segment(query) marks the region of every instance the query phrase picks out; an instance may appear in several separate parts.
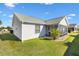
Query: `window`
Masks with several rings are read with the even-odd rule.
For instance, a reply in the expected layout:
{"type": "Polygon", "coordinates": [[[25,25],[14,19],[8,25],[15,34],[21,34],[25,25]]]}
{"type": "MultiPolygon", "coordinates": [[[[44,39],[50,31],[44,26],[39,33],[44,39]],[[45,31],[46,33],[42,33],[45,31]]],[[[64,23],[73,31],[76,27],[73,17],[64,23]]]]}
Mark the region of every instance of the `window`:
{"type": "Polygon", "coordinates": [[[40,25],[35,25],[35,33],[39,33],[40,31],[40,25]]]}

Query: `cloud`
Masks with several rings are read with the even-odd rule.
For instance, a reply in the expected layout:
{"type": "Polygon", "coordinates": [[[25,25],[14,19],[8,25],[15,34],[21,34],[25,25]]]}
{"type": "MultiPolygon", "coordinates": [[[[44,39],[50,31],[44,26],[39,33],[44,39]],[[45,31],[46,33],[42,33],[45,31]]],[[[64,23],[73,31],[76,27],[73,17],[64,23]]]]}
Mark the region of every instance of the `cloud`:
{"type": "Polygon", "coordinates": [[[10,18],[14,17],[12,16],[14,15],[9,15],[10,18]]]}
{"type": "Polygon", "coordinates": [[[70,14],[67,16],[76,16],[76,14],[70,14]]]}
{"type": "Polygon", "coordinates": [[[46,5],[51,5],[55,3],[53,3],[43,3],[46,5]]]}
{"type": "Polygon", "coordinates": [[[70,13],[72,14],[67,15],[68,19],[73,19],[71,18],[77,15],[74,13],[70,13]]]}
{"type": "Polygon", "coordinates": [[[72,18],[68,16],[67,18],[70,19],[72,18]]]}
{"type": "Polygon", "coordinates": [[[41,3],[39,4],[49,5],[53,5],[55,3],[41,3]]]}
{"type": "Polygon", "coordinates": [[[7,7],[15,7],[17,5],[14,3],[5,3],[3,4],[7,7]]]}

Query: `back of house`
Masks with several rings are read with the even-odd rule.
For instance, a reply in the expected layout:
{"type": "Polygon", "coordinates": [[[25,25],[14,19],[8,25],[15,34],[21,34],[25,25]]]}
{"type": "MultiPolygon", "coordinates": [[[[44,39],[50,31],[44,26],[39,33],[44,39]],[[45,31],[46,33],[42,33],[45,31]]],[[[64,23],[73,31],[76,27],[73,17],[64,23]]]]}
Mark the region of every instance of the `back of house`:
{"type": "Polygon", "coordinates": [[[42,37],[47,36],[51,36],[49,35],[52,29],[54,28],[58,28],[61,32],[62,35],[67,34],[68,26],[67,20],[66,16],[64,16],[60,17],[45,21],[45,20],[30,16],[26,16],[22,14],[16,13],[14,13],[13,20],[12,24],[13,30],[14,35],[16,36],[23,41],[26,40],[28,40],[34,38],[42,37]]]}
{"type": "Polygon", "coordinates": [[[41,36],[45,36],[45,22],[43,20],[29,16],[26,16],[18,13],[14,13],[13,20],[13,26],[12,24],[14,33],[15,37],[16,36],[23,41],[24,40],[32,39],[33,38],[37,38],[41,36]]]}

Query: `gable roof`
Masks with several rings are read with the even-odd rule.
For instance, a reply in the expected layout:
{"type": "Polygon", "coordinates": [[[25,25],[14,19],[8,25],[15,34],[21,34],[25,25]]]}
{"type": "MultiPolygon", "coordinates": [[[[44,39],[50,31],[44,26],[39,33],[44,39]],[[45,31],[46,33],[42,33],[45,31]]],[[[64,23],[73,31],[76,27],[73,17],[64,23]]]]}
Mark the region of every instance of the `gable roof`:
{"type": "Polygon", "coordinates": [[[22,14],[16,13],[14,13],[15,17],[16,15],[18,19],[23,23],[29,23],[42,24],[50,25],[54,24],[58,24],[65,16],[55,18],[47,20],[39,19],[40,18],[35,18],[31,16],[26,16],[22,14]]]}
{"type": "Polygon", "coordinates": [[[45,22],[48,24],[57,24],[66,16],[61,16],[63,17],[59,17],[51,19],[50,19],[47,21],[45,22]]]}
{"type": "Polygon", "coordinates": [[[16,15],[18,19],[23,23],[30,23],[41,24],[45,24],[45,21],[41,19],[32,17],[33,16],[26,16],[22,14],[16,13],[14,13],[15,17],[16,15]]]}

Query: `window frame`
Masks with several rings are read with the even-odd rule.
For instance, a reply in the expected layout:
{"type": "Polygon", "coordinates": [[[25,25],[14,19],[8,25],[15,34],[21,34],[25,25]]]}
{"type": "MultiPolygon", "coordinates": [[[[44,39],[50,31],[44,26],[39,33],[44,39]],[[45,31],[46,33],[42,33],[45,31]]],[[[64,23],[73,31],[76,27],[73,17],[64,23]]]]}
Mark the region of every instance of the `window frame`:
{"type": "Polygon", "coordinates": [[[36,23],[35,28],[35,33],[40,33],[40,25],[37,25],[36,23]]]}

